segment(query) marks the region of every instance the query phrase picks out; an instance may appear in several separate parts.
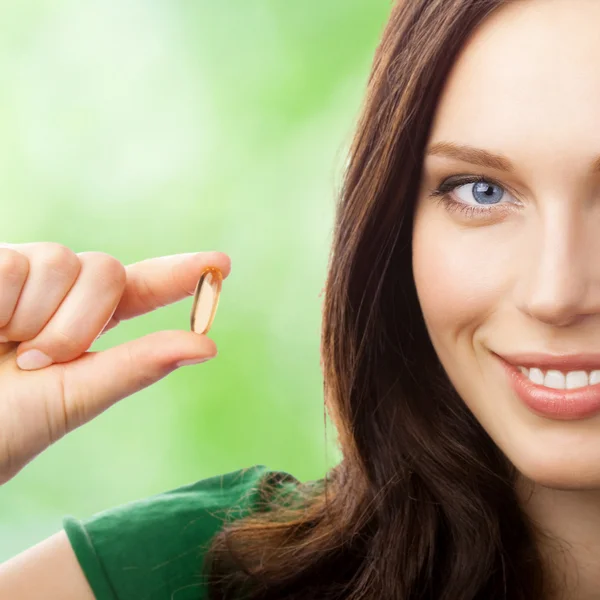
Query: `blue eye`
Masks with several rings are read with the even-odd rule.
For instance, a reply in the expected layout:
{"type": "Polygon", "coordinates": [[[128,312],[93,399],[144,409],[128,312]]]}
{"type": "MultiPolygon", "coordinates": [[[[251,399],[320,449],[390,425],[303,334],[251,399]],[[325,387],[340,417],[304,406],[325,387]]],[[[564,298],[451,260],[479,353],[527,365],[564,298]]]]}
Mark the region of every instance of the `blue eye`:
{"type": "Polygon", "coordinates": [[[436,199],[450,212],[459,211],[464,215],[472,218],[489,216],[493,214],[499,214],[507,209],[511,210],[520,205],[519,201],[506,191],[504,187],[483,176],[472,176],[457,176],[451,177],[442,182],[438,188],[431,190],[431,196],[436,199]]]}
{"type": "Polygon", "coordinates": [[[494,183],[483,181],[478,181],[456,187],[455,192],[462,202],[471,204],[474,200],[477,204],[484,205],[491,205],[499,203],[502,199],[504,195],[504,189],[494,183]],[[462,196],[461,192],[466,192],[462,196]]]}

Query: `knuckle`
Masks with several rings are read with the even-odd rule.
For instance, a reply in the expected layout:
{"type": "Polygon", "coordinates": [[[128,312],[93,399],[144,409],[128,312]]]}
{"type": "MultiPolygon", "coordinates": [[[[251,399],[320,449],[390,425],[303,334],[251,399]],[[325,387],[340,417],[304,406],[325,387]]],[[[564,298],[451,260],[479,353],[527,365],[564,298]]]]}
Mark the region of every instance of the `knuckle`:
{"type": "Polygon", "coordinates": [[[59,369],[57,380],[57,386],[56,395],[60,400],[60,404],[59,408],[56,412],[54,420],[47,419],[53,424],[51,429],[53,439],[58,440],[66,434],[74,429],[80,424],[80,406],[73,402],[73,398],[78,396],[72,395],[69,379],[69,370],[62,365],[56,365],[59,369]]]}
{"type": "Polygon", "coordinates": [[[13,451],[13,444],[7,434],[0,435],[0,486],[9,480],[16,470],[15,465],[16,463],[13,451]]]}
{"type": "Polygon", "coordinates": [[[137,383],[140,388],[145,389],[156,383],[156,378],[155,374],[146,370],[142,369],[143,370],[138,371],[137,379],[137,383]]]}
{"type": "Polygon", "coordinates": [[[158,379],[154,370],[148,365],[146,361],[140,359],[138,347],[134,344],[126,344],[124,347],[125,353],[124,364],[128,365],[128,370],[135,372],[137,384],[143,389],[148,387],[155,383],[158,379]]]}
{"type": "Polygon", "coordinates": [[[0,277],[4,279],[20,279],[26,275],[29,269],[29,262],[26,256],[14,250],[3,248],[0,251],[0,277]]]}
{"type": "MultiPolygon", "coordinates": [[[[56,331],[51,333],[51,339],[47,339],[43,346],[47,346],[51,348],[50,355],[56,359],[66,359],[73,358],[82,354],[87,348],[84,340],[75,338],[62,331],[56,331]]],[[[36,345],[33,341],[31,345],[36,345]]]]}
{"type": "Polygon", "coordinates": [[[38,249],[39,257],[40,262],[46,267],[61,273],[71,273],[79,269],[79,261],[76,254],[69,248],[61,244],[50,242],[42,244],[38,249]]]}
{"type": "Polygon", "coordinates": [[[126,283],[126,271],[124,265],[116,258],[106,253],[100,252],[86,252],[79,255],[93,268],[98,271],[98,276],[107,284],[119,288],[124,288],[126,283]]]}
{"type": "Polygon", "coordinates": [[[161,299],[154,290],[151,284],[149,283],[147,278],[143,274],[138,277],[135,292],[140,303],[144,306],[154,309],[164,307],[166,306],[166,302],[161,299]]]}

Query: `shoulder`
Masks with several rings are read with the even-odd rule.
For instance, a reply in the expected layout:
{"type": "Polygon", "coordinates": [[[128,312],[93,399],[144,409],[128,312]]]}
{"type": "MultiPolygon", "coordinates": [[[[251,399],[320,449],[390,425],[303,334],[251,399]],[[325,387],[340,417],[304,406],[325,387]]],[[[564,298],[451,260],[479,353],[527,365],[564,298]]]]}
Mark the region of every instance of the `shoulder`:
{"type": "Polygon", "coordinates": [[[158,600],[164,598],[201,600],[203,584],[201,573],[204,555],[213,537],[227,522],[244,517],[271,497],[278,490],[293,490],[300,482],[288,473],[269,470],[264,464],[211,477],[156,495],[107,510],[82,520],[67,516],[63,519],[63,526],[80,565],[90,585],[100,600],[105,598],[158,600]],[[112,596],[106,594],[107,587],[112,590],[112,596]]]}

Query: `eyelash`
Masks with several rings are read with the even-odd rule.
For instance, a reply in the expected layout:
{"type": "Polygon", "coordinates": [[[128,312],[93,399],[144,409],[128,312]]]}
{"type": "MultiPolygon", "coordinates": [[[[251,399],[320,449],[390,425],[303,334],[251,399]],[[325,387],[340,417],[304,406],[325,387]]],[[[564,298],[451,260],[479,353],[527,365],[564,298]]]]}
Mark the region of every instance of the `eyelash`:
{"type": "Polygon", "coordinates": [[[492,179],[481,175],[468,176],[450,181],[447,179],[437,188],[431,191],[431,195],[450,212],[458,211],[470,218],[475,218],[478,216],[488,215],[492,213],[507,208],[503,205],[499,205],[479,206],[469,205],[453,199],[450,193],[457,188],[470,183],[488,183],[497,186],[506,192],[506,188],[492,179]]]}

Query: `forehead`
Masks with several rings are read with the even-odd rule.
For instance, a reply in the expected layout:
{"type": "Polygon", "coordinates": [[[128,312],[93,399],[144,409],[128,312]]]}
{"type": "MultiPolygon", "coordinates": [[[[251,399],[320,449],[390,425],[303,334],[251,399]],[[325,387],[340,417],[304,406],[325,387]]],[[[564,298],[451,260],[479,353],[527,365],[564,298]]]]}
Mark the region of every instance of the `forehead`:
{"type": "Polygon", "coordinates": [[[496,11],[475,31],[457,59],[449,75],[438,105],[429,141],[455,141],[505,153],[518,160],[532,154],[552,160],[560,159],[561,151],[582,160],[600,151],[600,36],[597,31],[600,20],[600,2],[596,0],[526,0],[506,4],[496,11]]]}

